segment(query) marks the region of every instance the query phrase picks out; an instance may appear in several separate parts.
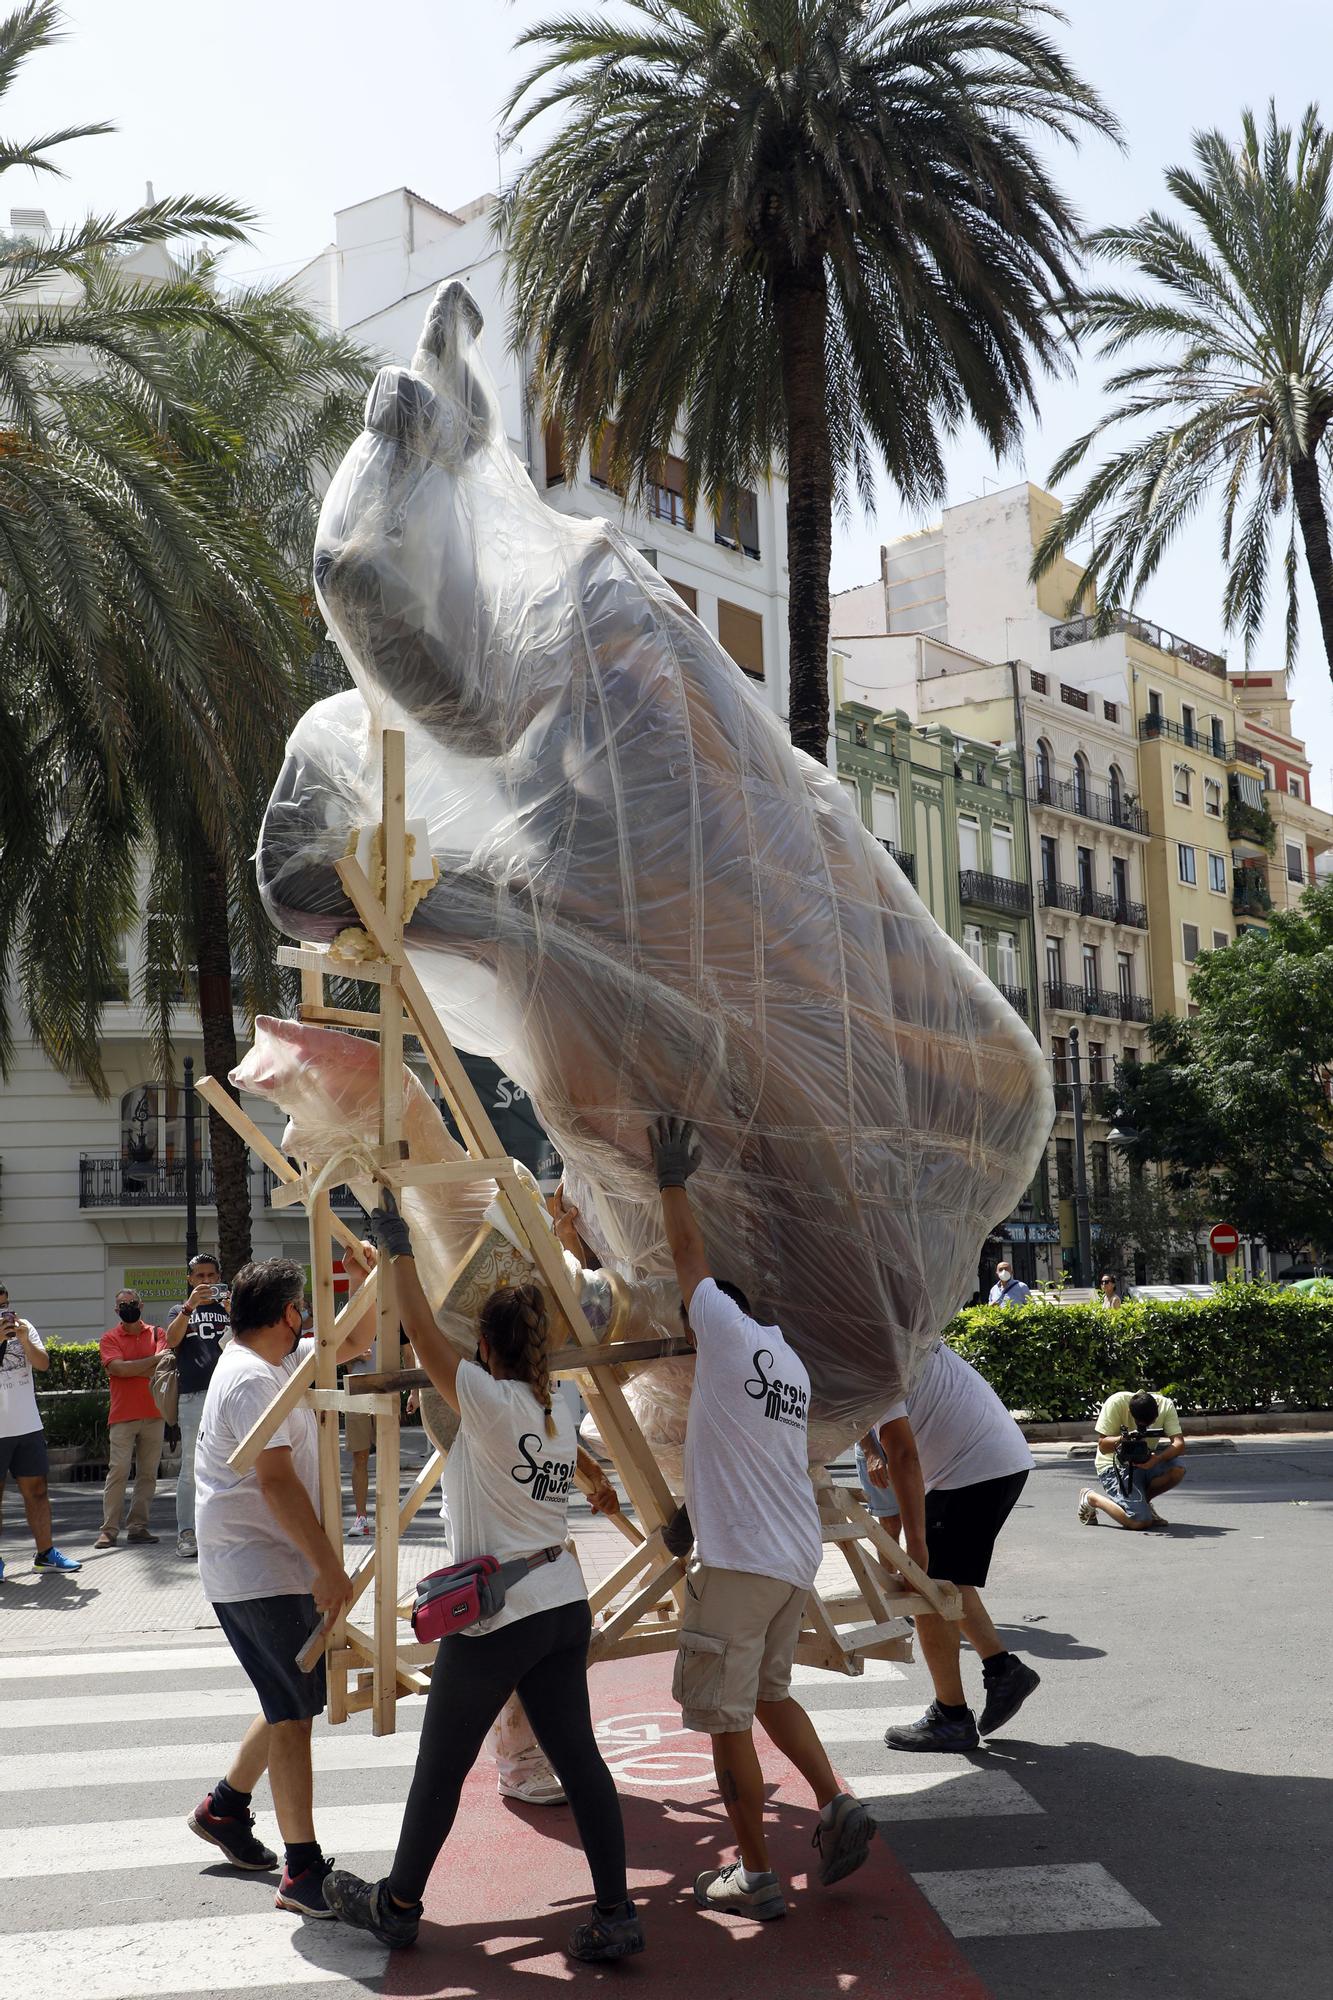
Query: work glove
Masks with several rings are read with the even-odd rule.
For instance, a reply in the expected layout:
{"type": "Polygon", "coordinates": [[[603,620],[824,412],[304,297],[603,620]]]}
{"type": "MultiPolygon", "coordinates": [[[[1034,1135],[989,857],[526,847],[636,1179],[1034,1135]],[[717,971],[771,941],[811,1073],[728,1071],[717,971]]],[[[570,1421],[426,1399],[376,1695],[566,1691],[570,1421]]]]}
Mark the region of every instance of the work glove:
{"type": "Polygon", "coordinates": [[[381,1189],[379,1206],[370,1211],[367,1227],[370,1237],[380,1254],[391,1259],[398,1257],[414,1257],[408,1223],[399,1210],[392,1192],[387,1187],[381,1189]]]}
{"type": "Polygon", "coordinates": [[[689,1177],[700,1164],[701,1150],[697,1131],[690,1121],[675,1117],[659,1117],[648,1127],[648,1137],[660,1191],[670,1187],[684,1187],[689,1177]]]}

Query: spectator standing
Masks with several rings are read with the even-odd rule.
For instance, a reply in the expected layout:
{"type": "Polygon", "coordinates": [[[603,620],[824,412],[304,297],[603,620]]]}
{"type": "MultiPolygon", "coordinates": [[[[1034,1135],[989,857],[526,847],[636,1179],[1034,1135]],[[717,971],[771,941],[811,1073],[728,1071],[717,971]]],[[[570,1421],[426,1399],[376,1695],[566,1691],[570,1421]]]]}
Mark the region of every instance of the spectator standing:
{"type": "Polygon", "coordinates": [[[187,1273],[192,1287],[185,1302],[175,1310],[166,1328],[166,1342],[175,1352],[179,1379],[178,1422],[180,1433],[180,1465],[176,1493],[177,1555],[196,1560],[198,1552],[195,1530],[195,1455],[206,1394],[230,1327],[228,1302],[217,1258],[207,1252],[191,1258],[187,1273]]]}
{"type": "MultiPolygon", "coordinates": [[[[7,1288],[0,1287],[0,1496],[11,1472],[17,1483],[36,1548],[35,1568],[77,1572],[82,1565],[54,1548],[47,1480],[48,1460],[46,1443],[33,1380],[34,1373],[49,1370],[49,1357],[35,1327],[12,1308],[7,1288]]],[[[4,1576],[4,1562],[0,1558],[0,1581],[4,1576]]]]}
{"type": "Polygon", "coordinates": [[[1015,1278],[1011,1266],[1005,1261],[997,1266],[996,1281],[989,1294],[988,1303],[994,1306],[1016,1306],[1025,1303],[1030,1296],[1030,1289],[1024,1281],[1015,1278]]]}
{"type": "Polygon", "coordinates": [[[117,1326],[103,1334],[98,1349],[110,1383],[109,1440],[109,1469],[104,1494],[102,1527],[94,1548],[109,1549],[118,1541],[125,1490],[133,1457],[136,1464],[133,1498],[128,1523],[127,1542],[145,1544],[159,1541],[148,1526],[166,1427],[153,1398],[150,1380],[158,1355],[166,1344],[165,1330],[143,1320],[138,1292],[128,1287],[116,1295],[117,1326]]]}
{"type": "Polygon", "coordinates": [[[1110,1273],[1104,1273],[1100,1281],[1099,1295],[1101,1304],[1108,1309],[1118,1309],[1123,1301],[1118,1289],[1114,1275],[1110,1273]]]}

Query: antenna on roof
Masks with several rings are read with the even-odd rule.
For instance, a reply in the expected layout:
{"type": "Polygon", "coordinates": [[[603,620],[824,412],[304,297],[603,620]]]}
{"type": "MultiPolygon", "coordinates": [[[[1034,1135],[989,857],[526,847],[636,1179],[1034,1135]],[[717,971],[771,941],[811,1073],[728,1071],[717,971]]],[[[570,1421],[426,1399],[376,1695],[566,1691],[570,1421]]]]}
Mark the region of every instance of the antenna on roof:
{"type": "Polygon", "coordinates": [[[150,179],[146,181],[146,187],[145,206],[150,207],[155,206],[155,195],[152,181],[150,179]]]}

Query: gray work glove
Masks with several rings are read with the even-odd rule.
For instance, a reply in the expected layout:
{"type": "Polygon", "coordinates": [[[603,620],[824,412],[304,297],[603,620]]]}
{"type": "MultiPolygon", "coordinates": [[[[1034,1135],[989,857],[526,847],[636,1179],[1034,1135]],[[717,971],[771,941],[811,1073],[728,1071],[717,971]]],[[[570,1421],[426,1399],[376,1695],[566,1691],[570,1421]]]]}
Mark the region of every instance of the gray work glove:
{"type": "Polygon", "coordinates": [[[414,1257],[408,1223],[400,1212],[392,1192],[387,1188],[381,1188],[380,1205],[371,1211],[368,1220],[368,1233],[380,1254],[391,1259],[398,1257],[414,1257]]]}
{"type": "Polygon", "coordinates": [[[700,1164],[701,1150],[697,1131],[690,1121],[675,1117],[659,1117],[648,1128],[648,1138],[660,1191],[670,1187],[684,1187],[689,1177],[700,1164]]]}

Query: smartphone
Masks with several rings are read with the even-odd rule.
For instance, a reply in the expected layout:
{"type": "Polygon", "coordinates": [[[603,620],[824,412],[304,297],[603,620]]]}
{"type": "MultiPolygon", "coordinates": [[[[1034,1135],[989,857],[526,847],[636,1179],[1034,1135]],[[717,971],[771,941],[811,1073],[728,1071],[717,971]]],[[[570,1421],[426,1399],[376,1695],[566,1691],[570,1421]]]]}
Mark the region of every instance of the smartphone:
{"type": "Polygon", "coordinates": [[[0,1323],[7,1324],[16,1324],[18,1315],[15,1310],[11,1308],[6,1308],[0,1314],[0,1323]]]}
{"type": "Polygon", "coordinates": [[[213,1299],[219,1303],[225,1303],[229,1297],[229,1287],[223,1283],[213,1286],[213,1299]]]}

